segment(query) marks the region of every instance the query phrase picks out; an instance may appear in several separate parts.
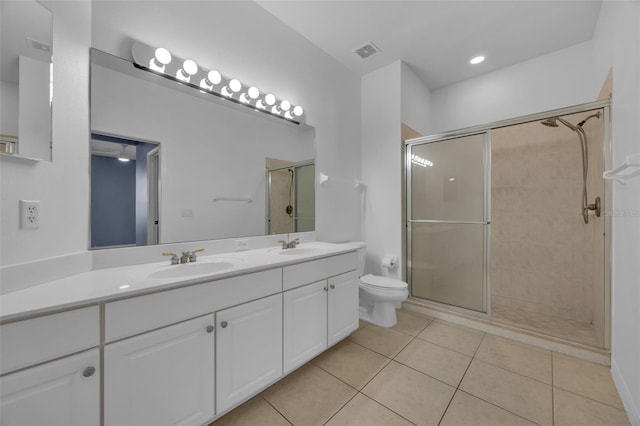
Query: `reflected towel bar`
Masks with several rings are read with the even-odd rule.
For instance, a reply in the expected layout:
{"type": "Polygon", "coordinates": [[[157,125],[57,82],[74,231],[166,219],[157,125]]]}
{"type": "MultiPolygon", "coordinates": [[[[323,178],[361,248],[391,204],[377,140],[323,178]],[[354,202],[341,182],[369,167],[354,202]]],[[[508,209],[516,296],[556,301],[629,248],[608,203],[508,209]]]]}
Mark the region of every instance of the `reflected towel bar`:
{"type": "Polygon", "coordinates": [[[250,196],[240,197],[224,196],[218,195],[214,195],[213,198],[213,202],[222,201],[243,202],[252,202],[252,197],[250,196]]]}

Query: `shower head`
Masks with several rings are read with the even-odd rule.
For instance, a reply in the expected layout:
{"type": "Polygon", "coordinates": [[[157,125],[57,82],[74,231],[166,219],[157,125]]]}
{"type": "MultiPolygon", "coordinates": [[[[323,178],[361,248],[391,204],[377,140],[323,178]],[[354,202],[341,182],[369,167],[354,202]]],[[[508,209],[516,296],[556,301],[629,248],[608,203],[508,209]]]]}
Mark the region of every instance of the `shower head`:
{"type": "Polygon", "coordinates": [[[546,119],[540,122],[543,125],[550,127],[558,127],[557,120],[556,116],[552,118],[546,119]]]}

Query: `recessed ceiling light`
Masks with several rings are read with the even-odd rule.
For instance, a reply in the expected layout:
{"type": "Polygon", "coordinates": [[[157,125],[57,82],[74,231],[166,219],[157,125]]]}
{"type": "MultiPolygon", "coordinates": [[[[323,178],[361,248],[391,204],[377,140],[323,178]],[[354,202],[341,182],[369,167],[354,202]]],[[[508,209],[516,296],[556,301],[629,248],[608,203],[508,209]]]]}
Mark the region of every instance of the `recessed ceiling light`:
{"type": "Polygon", "coordinates": [[[474,57],[469,60],[469,63],[474,65],[482,63],[485,60],[485,56],[480,55],[474,57]]]}

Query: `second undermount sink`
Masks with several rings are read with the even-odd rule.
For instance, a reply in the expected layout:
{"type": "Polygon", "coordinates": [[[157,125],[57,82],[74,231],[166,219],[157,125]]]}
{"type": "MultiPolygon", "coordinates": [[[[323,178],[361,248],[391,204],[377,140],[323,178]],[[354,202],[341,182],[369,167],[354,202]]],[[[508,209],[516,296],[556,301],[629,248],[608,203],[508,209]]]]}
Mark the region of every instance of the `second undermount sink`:
{"type": "Polygon", "coordinates": [[[233,268],[237,262],[230,259],[218,259],[220,260],[215,260],[176,265],[168,265],[165,267],[150,274],[149,278],[178,278],[209,274],[222,271],[233,268]]]}

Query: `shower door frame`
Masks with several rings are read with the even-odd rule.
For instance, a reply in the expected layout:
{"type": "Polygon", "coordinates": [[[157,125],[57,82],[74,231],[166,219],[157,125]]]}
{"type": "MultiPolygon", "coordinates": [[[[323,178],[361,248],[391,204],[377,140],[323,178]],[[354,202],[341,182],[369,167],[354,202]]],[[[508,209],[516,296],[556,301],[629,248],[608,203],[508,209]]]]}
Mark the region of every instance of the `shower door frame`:
{"type": "MultiPolygon", "coordinates": [[[[315,165],[315,160],[313,159],[290,163],[286,166],[280,166],[266,169],[266,189],[265,206],[266,210],[265,219],[265,235],[277,235],[275,234],[270,234],[271,222],[271,190],[272,186],[271,177],[271,172],[294,168],[294,173],[297,168],[306,166],[315,165]]],[[[292,185],[292,189],[295,199],[297,189],[296,184],[295,173],[292,185]]],[[[291,233],[297,232],[296,219],[294,215],[294,229],[291,233]]],[[[293,211],[297,214],[297,209],[293,211]]],[[[315,216],[315,210],[314,212],[314,218],[315,216]]]]}
{"type": "MultiPolygon", "coordinates": [[[[491,311],[490,288],[491,284],[489,263],[491,259],[490,253],[491,207],[491,131],[495,129],[548,119],[554,117],[567,115],[599,109],[603,109],[603,170],[610,170],[613,166],[611,119],[611,99],[605,99],[596,101],[489,123],[421,137],[404,140],[404,177],[403,182],[405,198],[405,206],[403,219],[405,227],[405,244],[404,257],[405,273],[409,286],[409,297],[413,298],[412,267],[411,262],[411,224],[409,218],[411,214],[411,165],[410,146],[420,144],[443,141],[456,138],[484,133],[488,135],[485,141],[485,209],[487,209],[485,218],[488,224],[485,234],[485,299],[486,313],[443,303],[427,299],[417,298],[425,303],[451,311],[491,320],[491,311]]],[[[603,308],[604,322],[604,328],[603,345],[606,350],[611,348],[611,315],[612,227],[611,214],[613,206],[612,201],[612,181],[604,178],[604,200],[602,209],[604,217],[604,257],[603,262],[604,278],[604,304],[603,308]]]]}
{"type": "Polygon", "coordinates": [[[409,286],[410,294],[413,295],[412,248],[412,223],[418,223],[483,225],[483,282],[482,311],[476,310],[429,299],[425,299],[432,303],[445,306],[451,309],[469,312],[486,317],[490,316],[489,290],[490,282],[489,276],[490,224],[491,202],[490,198],[491,184],[490,180],[491,144],[491,138],[490,129],[480,130],[481,131],[458,132],[454,134],[428,136],[405,141],[405,175],[406,201],[405,220],[407,233],[406,238],[406,276],[409,286]],[[413,220],[412,215],[412,199],[411,184],[412,152],[411,148],[415,145],[421,145],[433,143],[444,143],[448,140],[458,139],[470,136],[482,136],[483,150],[483,175],[484,179],[483,186],[484,195],[483,200],[483,221],[437,220],[413,220]]]}

